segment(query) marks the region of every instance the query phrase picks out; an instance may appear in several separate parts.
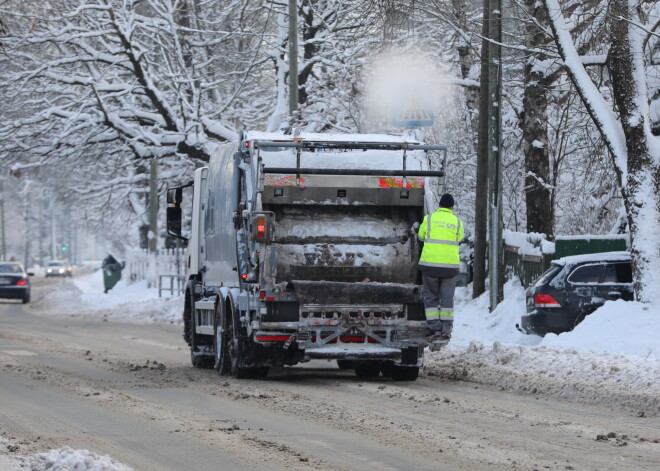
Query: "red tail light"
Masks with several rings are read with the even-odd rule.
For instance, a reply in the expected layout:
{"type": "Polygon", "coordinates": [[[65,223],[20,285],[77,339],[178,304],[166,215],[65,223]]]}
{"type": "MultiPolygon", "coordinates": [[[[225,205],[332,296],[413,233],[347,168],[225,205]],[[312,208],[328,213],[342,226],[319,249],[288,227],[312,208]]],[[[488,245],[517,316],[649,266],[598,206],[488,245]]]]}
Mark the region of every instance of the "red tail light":
{"type": "Polygon", "coordinates": [[[257,239],[265,239],[266,235],[266,221],[264,217],[258,217],[257,220],[257,239]]]}
{"type": "Polygon", "coordinates": [[[19,280],[16,284],[18,286],[25,286],[27,285],[27,281],[22,279],[23,280],[19,280]]]}
{"type": "Polygon", "coordinates": [[[534,295],[534,308],[561,308],[561,304],[551,296],[547,294],[542,293],[538,293],[534,295]]]}

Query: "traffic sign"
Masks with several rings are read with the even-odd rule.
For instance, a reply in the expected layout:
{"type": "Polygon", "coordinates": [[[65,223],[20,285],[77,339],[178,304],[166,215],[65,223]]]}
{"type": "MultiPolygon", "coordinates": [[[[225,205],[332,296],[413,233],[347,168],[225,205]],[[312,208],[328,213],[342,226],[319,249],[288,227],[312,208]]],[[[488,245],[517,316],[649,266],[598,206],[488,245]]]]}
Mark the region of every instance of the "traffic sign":
{"type": "Polygon", "coordinates": [[[411,127],[434,126],[434,115],[432,111],[422,106],[418,106],[415,100],[411,100],[406,105],[402,107],[400,111],[395,113],[392,124],[397,127],[411,127]]]}

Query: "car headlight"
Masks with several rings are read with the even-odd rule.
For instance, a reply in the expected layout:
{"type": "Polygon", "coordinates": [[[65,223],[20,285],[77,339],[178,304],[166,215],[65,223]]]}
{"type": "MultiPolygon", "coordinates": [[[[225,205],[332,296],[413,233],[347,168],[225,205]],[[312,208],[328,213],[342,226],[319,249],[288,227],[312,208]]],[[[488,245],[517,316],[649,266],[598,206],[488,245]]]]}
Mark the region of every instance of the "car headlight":
{"type": "Polygon", "coordinates": [[[49,268],[48,270],[47,268],[47,273],[51,273],[52,271],[53,270],[49,268]]]}

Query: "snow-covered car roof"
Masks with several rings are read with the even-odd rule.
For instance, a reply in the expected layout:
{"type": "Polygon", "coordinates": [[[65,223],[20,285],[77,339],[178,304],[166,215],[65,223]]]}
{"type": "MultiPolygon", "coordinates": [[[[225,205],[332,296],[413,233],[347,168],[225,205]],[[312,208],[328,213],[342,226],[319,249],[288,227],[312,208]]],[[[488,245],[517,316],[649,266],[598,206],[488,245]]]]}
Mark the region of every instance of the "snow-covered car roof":
{"type": "Polygon", "coordinates": [[[573,265],[581,263],[590,262],[613,261],[630,261],[631,257],[630,252],[624,251],[615,251],[611,252],[606,252],[589,254],[585,254],[562,257],[562,258],[552,261],[552,264],[563,266],[568,265],[573,265]]]}

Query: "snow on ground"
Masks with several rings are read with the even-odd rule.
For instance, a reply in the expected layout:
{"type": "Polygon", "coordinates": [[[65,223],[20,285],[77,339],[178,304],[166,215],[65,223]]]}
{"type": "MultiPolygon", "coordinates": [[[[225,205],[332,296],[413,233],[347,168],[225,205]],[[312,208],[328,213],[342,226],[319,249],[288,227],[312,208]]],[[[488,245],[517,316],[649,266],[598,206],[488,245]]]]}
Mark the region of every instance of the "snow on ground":
{"type": "MultiPolygon", "coordinates": [[[[458,288],[456,294],[456,321],[451,344],[439,352],[427,352],[424,373],[431,378],[463,380],[524,394],[623,408],[641,417],[660,415],[660,340],[657,334],[660,306],[620,301],[608,302],[571,332],[541,337],[522,334],[514,328],[526,311],[524,289],[515,281],[505,285],[505,299],[493,312],[489,312],[488,293],[472,300],[469,288],[458,288]]],[[[159,298],[157,288],[148,288],[146,282],[130,283],[123,280],[106,295],[103,291],[102,271],[59,281],[45,297],[32,304],[33,309],[56,315],[88,315],[110,320],[144,323],[159,322],[181,324],[182,296],[159,298]]],[[[28,457],[13,457],[0,453],[0,469],[19,469],[16,460],[27,462],[30,470],[126,471],[130,468],[85,450],[74,450],[67,447],[28,457]]],[[[0,452],[7,452],[10,442],[0,437],[0,452]]]]}
{"type": "MultiPolygon", "coordinates": [[[[558,335],[550,334],[544,338],[523,334],[514,327],[526,312],[524,289],[517,280],[506,284],[504,301],[491,313],[487,293],[473,300],[469,288],[458,288],[456,292],[456,318],[453,337],[449,346],[439,352],[428,352],[424,372],[430,376],[471,381],[513,391],[622,407],[640,414],[660,415],[660,342],[657,335],[660,306],[620,301],[610,301],[570,332],[558,335]]],[[[107,294],[103,293],[102,271],[98,270],[91,274],[63,280],[55,285],[47,296],[35,303],[35,308],[55,314],[74,315],[90,315],[116,321],[181,323],[182,296],[158,298],[157,288],[147,288],[146,282],[130,283],[123,280],[107,294]]]]}
{"type": "Polygon", "coordinates": [[[157,287],[150,288],[145,280],[135,283],[122,279],[108,293],[104,293],[103,277],[102,270],[97,270],[92,273],[68,279],[64,279],[55,285],[47,295],[33,303],[33,307],[43,312],[58,315],[90,315],[108,320],[142,323],[163,323],[178,324],[182,323],[181,315],[183,303],[181,296],[172,296],[167,292],[159,299],[157,287]]]}
{"type": "Polygon", "coordinates": [[[442,351],[428,354],[425,371],[430,375],[491,385],[506,390],[624,408],[640,415],[660,415],[660,341],[658,335],[658,321],[660,314],[660,306],[621,301],[611,301],[589,316],[571,332],[542,337],[525,335],[516,330],[515,325],[526,311],[524,290],[518,282],[509,282],[505,287],[505,299],[491,314],[487,293],[473,301],[467,288],[457,288],[455,310],[456,320],[451,344],[442,351]]]}
{"type": "Polygon", "coordinates": [[[13,454],[21,447],[12,441],[0,436],[0,470],[7,471],[15,470],[44,471],[132,471],[132,469],[114,460],[107,455],[100,456],[93,452],[86,450],[75,450],[69,447],[65,447],[55,450],[51,450],[45,453],[40,453],[29,456],[24,456],[13,454]]]}

